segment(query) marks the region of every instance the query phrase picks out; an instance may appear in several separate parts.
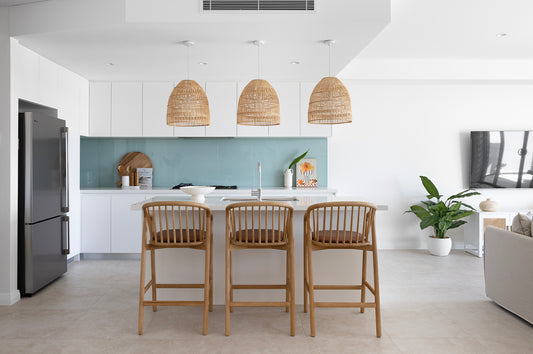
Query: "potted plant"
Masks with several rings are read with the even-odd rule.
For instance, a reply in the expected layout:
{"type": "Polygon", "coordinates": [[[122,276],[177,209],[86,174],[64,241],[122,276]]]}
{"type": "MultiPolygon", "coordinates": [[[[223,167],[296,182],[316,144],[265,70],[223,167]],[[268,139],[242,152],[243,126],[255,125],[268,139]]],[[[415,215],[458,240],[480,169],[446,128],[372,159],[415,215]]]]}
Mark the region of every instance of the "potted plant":
{"type": "Polygon", "coordinates": [[[299,156],[293,159],[289,166],[285,171],[284,169],[284,184],[285,188],[292,188],[293,174],[292,167],[296,165],[299,161],[305,157],[309,151],[309,148],[308,150],[299,156]]]}
{"type": "Polygon", "coordinates": [[[428,193],[427,200],[420,202],[424,205],[412,205],[407,212],[415,214],[420,220],[420,227],[422,230],[429,227],[433,227],[435,234],[428,239],[428,250],[432,255],[441,256],[445,256],[449,254],[452,246],[452,241],[446,234],[448,230],[456,228],[466,223],[463,219],[473,213],[475,209],[471,206],[461,201],[460,199],[481,194],[470,190],[465,190],[457,194],[451,196],[445,200],[443,200],[437,189],[430,179],[424,176],[420,176],[423,185],[428,193]]]}

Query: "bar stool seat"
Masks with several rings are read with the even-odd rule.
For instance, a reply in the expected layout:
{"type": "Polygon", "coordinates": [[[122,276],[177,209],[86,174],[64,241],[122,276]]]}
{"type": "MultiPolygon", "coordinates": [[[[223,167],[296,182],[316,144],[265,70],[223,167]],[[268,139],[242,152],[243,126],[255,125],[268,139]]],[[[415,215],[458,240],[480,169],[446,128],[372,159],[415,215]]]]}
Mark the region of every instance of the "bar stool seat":
{"type": "Polygon", "coordinates": [[[212,214],[210,208],[206,205],[192,202],[171,201],[167,202],[155,202],[143,204],[143,223],[142,246],[140,280],[138,333],[143,334],[144,306],[152,306],[153,312],[157,311],[157,306],[203,306],[203,335],[207,334],[208,311],[212,311],[213,307],[212,250],[212,214]],[[204,282],[200,284],[161,284],[156,282],[155,251],[169,248],[191,248],[205,251],[205,269],[204,282]],[[157,288],[172,288],[176,289],[189,288],[204,288],[204,298],[200,301],[175,301],[157,300],[157,288]],[[151,279],[145,285],[146,261],[146,254],[149,250],[150,254],[151,268],[151,279]],[[152,300],[145,300],[145,293],[152,288],[152,300]]]}

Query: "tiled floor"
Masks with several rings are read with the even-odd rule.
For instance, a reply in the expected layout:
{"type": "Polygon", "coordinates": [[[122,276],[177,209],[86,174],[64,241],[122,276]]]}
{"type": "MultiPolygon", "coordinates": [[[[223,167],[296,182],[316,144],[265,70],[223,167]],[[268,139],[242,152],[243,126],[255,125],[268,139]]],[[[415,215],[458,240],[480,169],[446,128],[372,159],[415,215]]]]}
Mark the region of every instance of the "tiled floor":
{"type": "Polygon", "coordinates": [[[363,315],[356,309],[317,309],[317,338],[309,337],[309,317],[303,311],[301,306],[297,307],[297,328],[295,337],[289,337],[289,318],[282,308],[237,308],[232,315],[232,335],[224,337],[224,307],[218,305],[209,316],[209,335],[201,336],[202,321],[201,308],[179,308],[163,307],[155,314],[147,307],[145,313],[145,334],[137,336],[138,280],[139,261],[84,261],[70,264],[68,273],[32,298],[25,298],[11,307],[0,307],[0,353],[112,353],[181,352],[185,353],[212,352],[242,353],[261,352],[318,353],[322,352],[393,353],[533,353],[533,326],[497,306],[484,296],[483,260],[455,250],[448,258],[432,257],[424,251],[380,251],[380,273],[382,297],[382,338],[375,338],[374,311],[370,309],[363,315]]]}

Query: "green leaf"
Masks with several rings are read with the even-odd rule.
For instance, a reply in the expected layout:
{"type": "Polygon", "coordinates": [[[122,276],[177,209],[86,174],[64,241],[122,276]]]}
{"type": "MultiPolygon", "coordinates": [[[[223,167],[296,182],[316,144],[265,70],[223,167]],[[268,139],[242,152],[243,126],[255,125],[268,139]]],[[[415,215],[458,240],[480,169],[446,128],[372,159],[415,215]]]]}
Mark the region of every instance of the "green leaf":
{"type": "Polygon", "coordinates": [[[454,221],[449,228],[449,229],[453,229],[458,227],[462,225],[467,223],[467,222],[463,220],[458,220],[460,221],[454,221]]]}
{"type": "Polygon", "coordinates": [[[462,206],[463,206],[472,210],[475,211],[475,208],[463,202],[461,202],[462,206]]]}
{"type": "Polygon", "coordinates": [[[431,180],[425,176],[420,176],[422,183],[429,195],[428,198],[434,198],[439,199],[441,196],[438,191],[437,189],[431,180]]]}
{"type": "Polygon", "coordinates": [[[420,227],[422,230],[430,226],[432,226],[438,224],[440,218],[436,215],[432,215],[432,216],[422,219],[421,224],[420,222],[420,227]]]}
{"type": "Polygon", "coordinates": [[[295,165],[302,159],[306,156],[309,151],[309,148],[306,152],[299,156],[294,159],[291,163],[288,168],[290,169],[295,165]]]}
{"type": "Polygon", "coordinates": [[[431,215],[427,210],[422,207],[417,205],[414,205],[410,207],[411,209],[412,210],[408,211],[413,213],[422,220],[423,218],[431,216],[431,215]]]}

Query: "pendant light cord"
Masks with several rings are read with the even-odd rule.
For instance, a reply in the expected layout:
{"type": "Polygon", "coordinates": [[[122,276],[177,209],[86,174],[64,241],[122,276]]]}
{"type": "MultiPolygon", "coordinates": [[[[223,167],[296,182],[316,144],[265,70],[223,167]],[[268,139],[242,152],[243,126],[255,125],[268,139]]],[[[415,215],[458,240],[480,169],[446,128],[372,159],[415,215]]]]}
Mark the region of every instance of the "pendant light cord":
{"type": "Polygon", "coordinates": [[[187,46],[187,80],[189,80],[190,64],[190,46],[187,46]]]}
{"type": "Polygon", "coordinates": [[[329,49],[328,47],[329,58],[328,60],[329,62],[328,66],[329,68],[329,72],[328,76],[331,77],[331,43],[328,44],[329,49]]]}
{"type": "Polygon", "coordinates": [[[261,45],[259,42],[257,46],[258,50],[258,79],[262,78],[261,77],[261,73],[260,68],[261,70],[260,63],[260,59],[261,55],[260,50],[261,45]]]}

